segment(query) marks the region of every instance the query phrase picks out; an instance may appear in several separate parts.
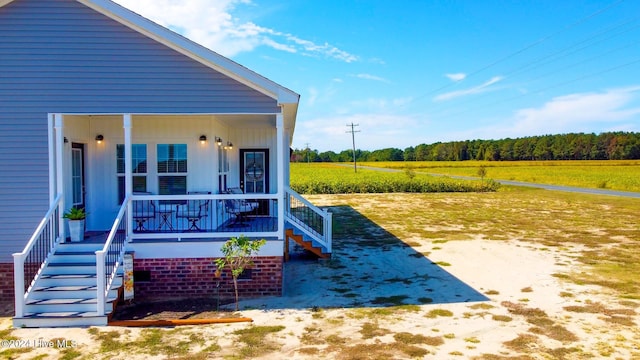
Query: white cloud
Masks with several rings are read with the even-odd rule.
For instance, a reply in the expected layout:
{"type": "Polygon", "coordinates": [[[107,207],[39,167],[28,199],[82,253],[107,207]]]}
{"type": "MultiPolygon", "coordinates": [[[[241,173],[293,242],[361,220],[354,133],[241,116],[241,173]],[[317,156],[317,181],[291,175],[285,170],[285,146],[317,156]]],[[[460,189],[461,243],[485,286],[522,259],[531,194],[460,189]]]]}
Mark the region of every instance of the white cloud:
{"type": "Polygon", "coordinates": [[[619,88],[596,93],[578,93],[555,97],[538,107],[525,108],[515,111],[513,116],[506,122],[502,122],[489,126],[471,129],[451,134],[451,140],[460,140],[480,138],[485,139],[497,139],[501,138],[576,132],[633,131],[640,131],[640,95],[640,85],[635,87],[619,88]]]}
{"type": "Polygon", "coordinates": [[[619,121],[625,121],[640,114],[640,107],[627,107],[633,100],[638,98],[639,87],[631,87],[610,90],[605,92],[597,93],[579,93],[556,97],[539,108],[528,108],[517,111],[514,118],[514,125],[513,130],[518,133],[540,133],[541,129],[546,133],[558,133],[572,131],[584,131],[582,129],[590,128],[592,123],[612,123],[612,126],[617,126],[619,121]]]}
{"type": "Polygon", "coordinates": [[[352,138],[347,125],[352,123],[360,125],[354,128],[359,132],[355,134],[356,147],[360,149],[372,150],[390,147],[404,148],[422,142],[420,134],[424,130],[415,131],[426,125],[409,116],[394,114],[359,113],[342,116],[337,115],[317,118],[298,122],[293,146],[300,148],[306,143],[311,143],[310,148],[322,151],[332,150],[338,152],[352,147],[352,138]]]}
{"type": "Polygon", "coordinates": [[[465,79],[467,75],[463,73],[453,73],[451,74],[445,74],[445,76],[451,80],[456,82],[461,81],[465,79]]]}
{"type": "Polygon", "coordinates": [[[493,90],[490,86],[497,83],[504,78],[500,76],[496,76],[482,84],[468,89],[454,91],[442,94],[434,97],[433,101],[444,101],[468,95],[484,93],[493,90]]]}
{"type": "Polygon", "coordinates": [[[237,6],[251,4],[251,0],[114,0],[118,3],[161,25],[171,29],[200,44],[225,56],[233,56],[243,52],[252,51],[258,47],[265,46],[280,51],[301,54],[307,56],[322,56],[349,63],[359,60],[356,56],[327,43],[320,44],[272,29],[266,28],[250,22],[244,22],[232,15],[237,6]]]}
{"type": "Polygon", "coordinates": [[[310,106],[316,105],[315,104],[319,96],[319,92],[316,88],[312,87],[308,89],[307,104],[310,106]]]}
{"type": "Polygon", "coordinates": [[[344,112],[347,113],[369,112],[374,111],[380,113],[388,113],[397,111],[399,106],[400,107],[410,103],[413,101],[413,97],[407,97],[403,98],[394,98],[390,99],[384,98],[370,98],[353,100],[348,103],[349,109],[344,112]]]}
{"type": "Polygon", "coordinates": [[[363,73],[359,74],[353,75],[354,76],[361,79],[376,81],[387,83],[391,83],[387,79],[374,75],[363,73]]]}

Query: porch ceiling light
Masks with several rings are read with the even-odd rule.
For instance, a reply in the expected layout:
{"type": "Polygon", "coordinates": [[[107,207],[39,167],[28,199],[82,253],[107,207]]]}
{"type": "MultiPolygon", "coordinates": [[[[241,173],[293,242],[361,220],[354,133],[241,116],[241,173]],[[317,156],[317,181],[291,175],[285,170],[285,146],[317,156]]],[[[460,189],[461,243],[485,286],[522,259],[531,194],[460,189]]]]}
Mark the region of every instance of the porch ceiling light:
{"type": "Polygon", "coordinates": [[[215,140],[218,146],[222,146],[223,141],[222,140],[220,137],[216,137],[215,140]]]}
{"type": "Polygon", "coordinates": [[[199,141],[203,144],[207,141],[207,139],[206,135],[202,135],[199,137],[199,141]]]}
{"type": "Polygon", "coordinates": [[[104,136],[100,134],[98,135],[97,135],[95,139],[99,144],[104,140],[104,136]]]}

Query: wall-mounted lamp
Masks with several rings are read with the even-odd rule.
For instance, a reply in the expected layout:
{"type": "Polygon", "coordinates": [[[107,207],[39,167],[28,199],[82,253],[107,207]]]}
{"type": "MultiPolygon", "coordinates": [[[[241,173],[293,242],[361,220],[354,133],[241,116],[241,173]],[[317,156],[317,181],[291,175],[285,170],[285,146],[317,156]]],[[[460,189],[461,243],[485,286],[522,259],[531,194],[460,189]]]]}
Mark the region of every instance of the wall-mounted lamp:
{"type": "Polygon", "coordinates": [[[199,137],[199,141],[203,144],[207,141],[207,139],[206,135],[202,135],[199,137]]]}
{"type": "Polygon", "coordinates": [[[96,136],[95,140],[96,140],[98,144],[102,143],[103,139],[104,141],[104,136],[100,134],[96,136]]]}
{"type": "Polygon", "coordinates": [[[227,146],[226,148],[230,150],[231,149],[233,149],[233,144],[229,141],[227,142],[227,146]]]}
{"type": "Polygon", "coordinates": [[[215,139],[216,143],[218,146],[222,146],[222,139],[220,137],[216,137],[215,139]]]}

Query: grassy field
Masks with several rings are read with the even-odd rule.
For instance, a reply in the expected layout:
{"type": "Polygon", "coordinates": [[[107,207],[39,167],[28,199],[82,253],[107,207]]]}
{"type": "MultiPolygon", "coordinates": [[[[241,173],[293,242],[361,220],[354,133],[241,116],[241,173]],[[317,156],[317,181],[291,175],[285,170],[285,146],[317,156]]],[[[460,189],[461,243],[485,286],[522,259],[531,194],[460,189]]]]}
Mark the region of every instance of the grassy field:
{"type": "Polygon", "coordinates": [[[615,161],[609,160],[607,161],[516,161],[494,162],[484,161],[444,162],[373,162],[360,164],[368,166],[398,169],[410,168],[417,172],[451,175],[472,176],[477,176],[479,167],[484,166],[487,172],[486,178],[500,180],[510,180],[548,184],[640,192],[640,160],[629,160],[615,161]]]}
{"type": "Polygon", "coordinates": [[[637,275],[640,271],[640,251],[638,247],[640,236],[640,224],[635,220],[640,212],[640,202],[636,199],[590,195],[511,187],[489,194],[381,194],[375,198],[376,205],[367,208],[357,204],[362,199],[346,200],[350,195],[343,195],[342,199],[355,207],[370,220],[379,224],[400,239],[430,239],[434,244],[478,238],[507,241],[513,239],[521,239],[549,247],[564,249],[582,249],[579,259],[588,271],[559,275],[577,283],[603,286],[613,291],[621,298],[640,300],[640,282],[637,275]],[[393,207],[395,203],[402,203],[403,207],[393,207]],[[389,207],[394,211],[387,211],[389,207]]]}
{"type": "Polygon", "coordinates": [[[475,192],[494,191],[499,188],[499,183],[487,180],[483,181],[451,179],[451,178],[418,173],[412,170],[408,170],[400,172],[388,172],[364,169],[359,169],[357,173],[352,168],[328,163],[292,163],[291,169],[290,187],[301,194],[330,194],[353,193],[399,193],[403,192],[416,193],[451,192],[475,192]]]}
{"type": "MultiPolygon", "coordinates": [[[[270,358],[359,360],[364,359],[589,359],[640,359],[640,232],[638,199],[570,193],[506,186],[494,192],[347,194],[308,196],[312,202],[333,212],[334,256],[330,261],[290,263],[286,266],[311,266],[286,280],[297,286],[312,278],[319,302],[301,306],[295,295],[278,299],[278,303],[289,301],[296,306],[281,308],[246,307],[242,314],[254,318],[254,323],[170,328],[11,329],[9,317],[0,318],[0,340],[66,339],[79,342],[72,348],[0,348],[0,359],[117,359],[140,360],[149,358],[196,359],[261,359],[270,358]],[[455,281],[464,282],[488,298],[484,301],[466,302],[465,297],[437,300],[455,281]],[[528,257],[497,251],[484,251],[482,247],[497,243],[505,245],[500,250],[521,249],[517,254],[551,259],[551,263],[526,270],[519,267],[528,257]],[[321,299],[343,297],[349,306],[322,306],[321,299]],[[516,265],[498,272],[491,271],[503,261],[516,259],[516,265]],[[390,289],[381,297],[370,298],[375,289],[390,289]],[[471,264],[481,264],[476,272],[463,272],[471,264]],[[467,274],[456,280],[444,272],[467,274]]],[[[557,173],[547,178],[555,184],[588,186],[584,183],[565,183],[562,176],[567,168],[588,168],[596,178],[609,174],[612,184],[638,170],[638,163],[570,163],[556,162],[513,165],[514,177],[528,172],[557,173]]],[[[346,180],[353,169],[326,164],[292,164],[292,184],[296,181],[319,181],[321,176],[329,176],[335,184],[346,180]]],[[[488,177],[501,178],[494,174],[508,163],[414,163],[416,172],[464,171],[455,174],[474,176],[480,164],[487,166],[488,177]]],[[[358,181],[386,179],[385,173],[360,171],[358,181]]],[[[403,171],[393,175],[412,182],[425,175],[416,174],[413,178],[403,171]]]]}
{"type": "MultiPolygon", "coordinates": [[[[317,205],[330,208],[334,215],[335,256],[330,261],[301,263],[312,267],[287,281],[302,283],[312,274],[319,297],[341,297],[349,301],[349,306],[324,306],[319,302],[305,308],[293,306],[282,309],[256,308],[244,310],[244,314],[255,319],[255,323],[168,328],[10,329],[8,318],[0,323],[0,339],[66,339],[78,341],[78,347],[43,349],[33,347],[0,349],[0,359],[119,359],[140,360],[148,358],[197,359],[263,359],[270,358],[359,360],[364,359],[589,359],[640,359],[640,281],[640,253],[638,249],[640,201],[628,198],[547,191],[527,188],[506,187],[497,192],[483,193],[374,194],[314,195],[308,198],[317,205]],[[526,271],[516,266],[507,270],[510,274],[496,273],[496,280],[486,285],[492,271],[507,254],[498,252],[485,252],[473,243],[504,243],[503,249],[522,249],[516,254],[538,254],[545,258],[550,257],[553,270],[543,266],[526,271]],[[456,279],[445,276],[444,270],[455,274],[473,262],[482,265],[476,273],[469,273],[458,280],[467,283],[488,297],[488,301],[466,302],[465,298],[437,299],[456,279]],[[383,297],[372,298],[371,292],[387,286],[383,297]],[[443,270],[436,273],[434,263],[443,270]]],[[[527,258],[517,258],[518,265],[527,258]]]]}

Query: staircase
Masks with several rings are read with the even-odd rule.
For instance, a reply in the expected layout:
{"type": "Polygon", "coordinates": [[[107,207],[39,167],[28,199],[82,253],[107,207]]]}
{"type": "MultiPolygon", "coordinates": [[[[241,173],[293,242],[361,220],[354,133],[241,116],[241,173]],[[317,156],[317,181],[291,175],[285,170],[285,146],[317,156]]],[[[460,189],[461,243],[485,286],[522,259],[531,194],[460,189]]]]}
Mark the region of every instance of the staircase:
{"type": "Polygon", "coordinates": [[[58,327],[95,326],[106,325],[109,318],[112,314],[122,289],[122,274],[114,280],[113,290],[109,292],[105,314],[97,314],[97,302],[96,251],[103,249],[104,243],[61,243],[56,248],[55,253],[50,256],[46,265],[25,302],[24,309],[24,315],[13,319],[14,327],[58,327]]]}
{"type": "Polygon", "coordinates": [[[305,249],[311,252],[321,258],[330,258],[332,251],[332,214],[326,209],[321,209],[312,204],[298,193],[289,188],[285,188],[285,260],[288,260],[289,252],[288,246],[289,240],[293,240],[305,249]]]}
{"type": "MultiPolygon", "coordinates": [[[[296,234],[293,228],[287,228],[285,231],[285,240],[288,246],[288,240],[292,240],[301,246],[306,250],[314,254],[320,258],[331,258],[331,252],[325,247],[311,239],[307,240],[303,234],[296,234]]],[[[286,252],[287,258],[289,253],[288,248],[286,252]]]]}

